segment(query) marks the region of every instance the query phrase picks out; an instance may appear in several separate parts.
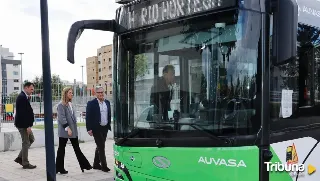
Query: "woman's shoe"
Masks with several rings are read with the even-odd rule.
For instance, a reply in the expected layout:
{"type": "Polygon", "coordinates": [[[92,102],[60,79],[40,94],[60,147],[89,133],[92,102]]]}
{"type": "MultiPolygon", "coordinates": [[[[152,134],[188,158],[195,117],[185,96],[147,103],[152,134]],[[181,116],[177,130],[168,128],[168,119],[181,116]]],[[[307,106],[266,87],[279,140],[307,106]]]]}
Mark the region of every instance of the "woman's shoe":
{"type": "Polygon", "coordinates": [[[65,170],[59,171],[57,169],[56,173],[60,173],[59,172],[62,174],[68,174],[68,171],[65,170]]]}
{"type": "Polygon", "coordinates": [[[81,168],[82,172],[84,172],[84,169],[89,170],[93,169],[92,168],[92,166],[88,166],[87,168],[81,168]]]}
{"type": "Polygon", "coordinates": [[[104,172],[109,172],[111,170],[107,167],[103,167],[100,169],[104,172]]]}
{"type": "Polygon", "coordinates": [[[95,165],[94,164],[93,169],[97,170],[101,170],[102,166],[101,168],[101,165],[95,165]]]}

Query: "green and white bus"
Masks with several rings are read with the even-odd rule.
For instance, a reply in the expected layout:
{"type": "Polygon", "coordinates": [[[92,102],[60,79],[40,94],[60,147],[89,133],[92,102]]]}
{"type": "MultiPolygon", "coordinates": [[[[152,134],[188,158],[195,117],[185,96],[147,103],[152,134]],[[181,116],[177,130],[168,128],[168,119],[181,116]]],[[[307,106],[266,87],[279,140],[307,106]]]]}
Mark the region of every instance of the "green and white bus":
{"type": "Polygon", "coordinates": [[[320,168],[320,88],[320,0],[135,0],[116,0],[122,5],[116,12],[116,17],[112,20],[86,20],[75,22],[71,27],[68,39],[68,61],[74,64],[74,55],[75,43],[84,29],[90,29],[114,32],[113,51],[113,70],[114,156],[115,181],[196,181],[200,180],[225,181],[320,181],[320,173],[316,173],[316,168],[320,168]]]}

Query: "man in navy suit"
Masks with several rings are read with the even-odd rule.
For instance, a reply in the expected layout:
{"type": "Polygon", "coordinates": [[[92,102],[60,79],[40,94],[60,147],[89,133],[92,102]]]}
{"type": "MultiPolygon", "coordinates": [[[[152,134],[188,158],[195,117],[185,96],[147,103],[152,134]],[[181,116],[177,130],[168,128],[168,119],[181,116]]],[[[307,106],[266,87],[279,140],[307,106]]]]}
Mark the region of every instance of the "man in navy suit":
{"type": "Polygon", "coordinates": [[[89,135],[94,137],[95,142],[97,147],[96,148],[94,161],[93,166],[94,170],[95,169],[101,170],[105,172],[109,172],[110,170],[107,166],[105,151],[105,144],[107,136],[108,130],[112,131],[111,130],[111,109],[110,102],[104,98],[104,91],[103,87],[99,86],[95,88],[96,98],[92,100],[87,103],[86,112],[86,127],[89,135]]]}
{"type": "Polygon", "coordinates": [[[34,115],[33,110],[29,101],[30,101],[30,97],[34,90],[34,84],[30,82],[26,82],[24,85],[24,89],[18,96],[16,100],[16,108],[15,121],[14,123],[20,133],[22,141],[22,148],[18,156],[14,161],[19,164],[23,166],[24,169],[32,169],[36,168],[36,166],[29,163],[28,156],[28,150],[33,142],[35,141],[35,139],[31,129],[33,125],[34,121],[34,115]]]}

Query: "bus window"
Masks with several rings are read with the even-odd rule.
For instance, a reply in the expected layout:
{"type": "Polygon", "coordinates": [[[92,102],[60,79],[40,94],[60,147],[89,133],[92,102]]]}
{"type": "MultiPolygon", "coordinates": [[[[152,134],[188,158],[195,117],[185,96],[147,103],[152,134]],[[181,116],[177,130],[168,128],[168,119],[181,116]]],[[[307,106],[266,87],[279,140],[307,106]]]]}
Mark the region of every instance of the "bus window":
{"type": "Polygon", "coordinates": [[[277,130],[285,129],[289,127],[307,126],[307,125],[320,123],[320,101],[320,54],[319,39],[320,28],[299,23],[298,28],[297,41],[298,39],[297,50],[297,59],[285,63],[280,65],[273,65],[271,69],[271,81],[270,79],[271,87],[270,97],[271,111],[271,120],[274,122],[270,129],[277,130]],[[282,90],[292,90],[292,103],[290,109],[290,114],[286,116],[282,116],[283,113],[281,100],[282,96],[282,90]]]}
{"type": "Polygon", "coordinates": [[[256,134],[254,127],[259,127],[260,121],[257,117],[256,84],[258,53],[258,44],[260,36],[259,14],[248,11],[232,11],[223,13],[227,16],[216,16],[212,15],[201,18],[201,24],[195,19],[139,31],[133,33],[122,35],[118,64],[119,95],[128,95],[128,99],[125,103],[119,102],[117,104],[121,121],[122,130],[129,132],[135,128],[146,128],[150,130],[159,129],[185,131],[195,130],[194,125],[218,135],[240,135],[256,134]],[[245,28],[249,24],[255,24],[254,28],[245,28]]]}

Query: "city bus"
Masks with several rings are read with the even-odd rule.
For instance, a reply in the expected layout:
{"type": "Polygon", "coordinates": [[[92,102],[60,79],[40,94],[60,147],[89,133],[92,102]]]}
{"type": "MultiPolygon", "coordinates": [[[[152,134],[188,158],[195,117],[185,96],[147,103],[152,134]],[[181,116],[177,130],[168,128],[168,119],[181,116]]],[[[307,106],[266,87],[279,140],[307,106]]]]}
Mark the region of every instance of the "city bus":
{"type": "Polygon", "coordinates": [[[320,2],[316,0],[126,0],[117,0],[121,5],[116,11],[115,20],[86,20],[75,22],[70,28],[67,45],[67,60],[73,64],[75,44],[84,30],[89,29],[113,32],[113,105],[114,121],[113,125],[114,139],[114,176],[116,181],[194,181],[203,180],[226,181],[311,181],[320,180],[320,175],[316,170],[320,165],[320,123],[320,27],[320,2]]]}

